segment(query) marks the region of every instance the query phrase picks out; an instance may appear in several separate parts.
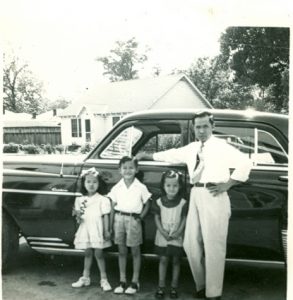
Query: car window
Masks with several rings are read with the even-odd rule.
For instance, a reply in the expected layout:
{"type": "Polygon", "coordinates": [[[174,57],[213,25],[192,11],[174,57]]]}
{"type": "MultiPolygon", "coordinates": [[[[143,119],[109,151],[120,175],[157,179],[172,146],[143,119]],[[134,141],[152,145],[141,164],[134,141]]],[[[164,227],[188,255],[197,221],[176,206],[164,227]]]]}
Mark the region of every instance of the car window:
{"type": "Polygon", "coordinates": [[[178,148],[182,146],[181,133],[175,134],[165,133],[161,133],[156,135],[149,139],[147,143],[142,147],[141,146],[140,151],[149,152],[151,153],[161,151],[167,150],[173,148],[178,148]]]}
{"type": "Polygon", "coordinates": [[[105,149],[101,154],[101,157],[104,158],[119,159],[123,157],[124,156],[131,156],[132,152],[132,148],[133,146],[139,139],[142,136],[143,132],[139,129],[133,126],[126,128],[122,131],[120,133],[105,149]]]}
{"type": "Polygon", "coordinates": [[[255,128],[231,127],[217,127],[214,133],[218,137],[226,140],[230,144],[237,148],[241,151],[246,154],[251,158],[255,165],[265,165],[284,164],[288,164],[288,158],[286,153],[277,140],[272,134],[266,131],[255,128]]]}
{"type": "Polygon", "coordinates": [[[177,148],[187,144],[188,141],[187,136],[187,130],[188,120],[158,120],[156,121],[141,121],[128,127],[126,127],[120,131],[116,137],[112,139],[106,148],[101,152],[100,157],[110,159],[119,159],[126,155],[134,155],[142,151],[154,153],[153,152],[166,150],[172,148],[177,148]]]}

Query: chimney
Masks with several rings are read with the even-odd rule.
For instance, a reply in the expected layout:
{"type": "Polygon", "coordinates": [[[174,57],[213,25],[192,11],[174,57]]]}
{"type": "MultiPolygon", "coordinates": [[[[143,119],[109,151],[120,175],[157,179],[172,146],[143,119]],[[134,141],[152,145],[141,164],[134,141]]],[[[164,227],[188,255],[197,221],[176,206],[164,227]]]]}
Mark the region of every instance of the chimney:
{"type": "Polygon", "coordinates": [[[5,115],[5,107],[3,105],[3,115],[5,115]]]}
{"type": "Polygon", "coordinates": [[[57,114],[57,109],[53,109],[53,116],[56,116],[57,114]]]}
{"type": "Polygon", "coordinates": [[[36,119],[36,113],[32,113],[32,119],[36,119]]]}

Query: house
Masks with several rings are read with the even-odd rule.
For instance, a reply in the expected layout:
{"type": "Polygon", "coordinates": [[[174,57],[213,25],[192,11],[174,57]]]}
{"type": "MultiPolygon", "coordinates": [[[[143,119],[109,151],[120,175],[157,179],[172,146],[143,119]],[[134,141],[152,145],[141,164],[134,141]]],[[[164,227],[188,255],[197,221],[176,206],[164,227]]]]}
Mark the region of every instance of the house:
{"type": "Polygon", "coordinates": [[[61,119],[61,132],[63,144],[76,144],[81,145],[85,143],[96,143],[112,128],[114,124],[127,114],[141,110],[175,108],[212,108],[211,105],[194,85],[186,75],[171,75],[169,76],[115,82],[95,86],[95,88],[86,91],[82,98],[65,109],[59,116],[61,119]]]}
{"type": "Polygon", "coordinates": [[[46,144],[56,145],[61,144],[61,134],[60,119],[56,116],[54,111],[47,112],[38,116],[25,113],[16,113],[9,111],[5,110],[3,116],[3,143],[6,144],[10,143],[23,144],[33,144],[37,145],[46,144]]]}

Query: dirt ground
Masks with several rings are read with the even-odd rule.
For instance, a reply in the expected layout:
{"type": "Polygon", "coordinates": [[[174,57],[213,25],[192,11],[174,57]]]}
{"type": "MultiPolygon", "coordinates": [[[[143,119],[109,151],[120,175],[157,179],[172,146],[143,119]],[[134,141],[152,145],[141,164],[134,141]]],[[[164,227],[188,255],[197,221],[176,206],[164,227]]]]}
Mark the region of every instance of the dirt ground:
{"type": "MultiPolygon", "coordinates": [[[[2,275],[2,294],[3,300],[18,300],[22,299],[33,300],[54,300],[58,299],[65,300],[81,300],[102,299],[107,300],[142,299],[155,299],[154,294],[157,284],[157,273],[158,261],[154,258],[143,258],[141,277],[141,289],[139,293],[134,296],[119,295],[115,295],[111,292],[104,293],[98,286],[99,279],[97,267],[95,265],[92,270],[92,286],[79,289],[73,289],[71,285],[79,276],[82,270],[83,258],[78,256],[58,256],[52,257],[39,254],[30,249],[25,243],[21,243],[19,255],[16,259],[16,265],[14,269],[7,273],[2,275]]],[[[226,269],[223,295],[222,300],[286,300],[286,271],[283,265],[253,264],[234,262],[227,262],[226,269]]],[[[193,299],[194,284],[186,260],[183,260],[180,280],[179,297],[182,299],[193,299]]],[[[113,287],[119,282],[119,276],[117,256],[108,256],[106,262],[107,262],[108,276],[110,282],[113,287]]],[[[129,275],[131,271],[130,262],[129,265],[129,275]]],[[[169,299],[168,294],[165,299],[169,299]]]]}

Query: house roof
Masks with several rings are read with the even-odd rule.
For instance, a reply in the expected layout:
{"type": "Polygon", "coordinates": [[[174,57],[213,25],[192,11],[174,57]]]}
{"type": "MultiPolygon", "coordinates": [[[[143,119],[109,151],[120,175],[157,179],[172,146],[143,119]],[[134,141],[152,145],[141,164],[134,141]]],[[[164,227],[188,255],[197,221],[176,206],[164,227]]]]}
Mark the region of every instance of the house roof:
{"type": "Polygon", "coordinates": [[[3,121],[9,121],[26,120],[30,120],[32,119],[32,115],[27,113],[16,113],[11,111],[5,110],[5,112],[2,117],[3,117],[3,121]]]}
{"type": "Polygon", "coordinates": [[[20,121],[4,120],[3,122],[3,126],[4,128],[24,127],[59,127],[60,125],[56,124],[59,122],[53,121],[45,121],[41,120],[39,121],[34,119],[32,120],[18,120],[20,121]]]}
{"type": "Polygon", "coordinates": [[[36,116],[36,119],[33,119],[31,114],[23,113],[17,113],[6,110],[5,111],[5,112],[2,117],[3,117],[3,127],[54,127],[59,126],[60,120],[60,118],[52,116],[53,112],[49,112],[36,116]],[[50,113],[52,117],[49,117],[50,113]]]}
{"type": "Polygon", "coordinates": [[[74,103],[64,110],[60,116],[78,115],[85,106],[92,114],[119,113],[126,113],[149,109],[181,80],[187,82],[193,91],[197,94],[199,98],[207,107],[211,107],[210,103],[205,98],[201,93],[186,76],[181,74],[182,75],[174,75],[151,78],[115,82],[98,85],[91,89],[86,91],[81,100],[74,103]]]}

